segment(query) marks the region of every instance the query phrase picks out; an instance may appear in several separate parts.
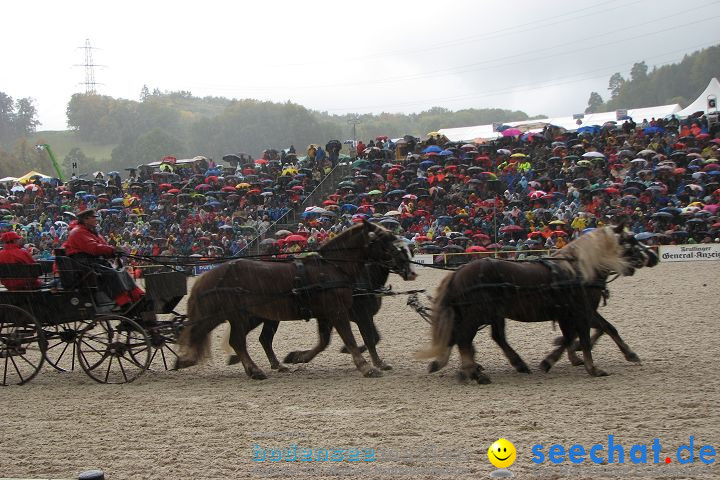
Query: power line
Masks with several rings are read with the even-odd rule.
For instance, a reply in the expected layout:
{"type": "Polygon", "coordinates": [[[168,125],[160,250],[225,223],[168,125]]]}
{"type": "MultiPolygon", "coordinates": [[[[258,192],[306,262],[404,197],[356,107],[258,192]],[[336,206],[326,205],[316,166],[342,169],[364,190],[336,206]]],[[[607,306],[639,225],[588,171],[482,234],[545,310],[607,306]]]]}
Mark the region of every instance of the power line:
{"type": "Polygon", "coordinates": [[[96,50],[96,48],[92,47],[89,39],[86,39],[84,47],[77,47],[84,50],[84,54],[85,60],[83,64],[77,64],[73,66],[84,67],[85,71],[85,81],[80,83],[81,85],[85,85],[85,95],[93,95],[97,93],[96,86],[101,84],[96,82],[94,68],[97,67],[103,67],[103,65],[98,65],[94,63],[93,58],[92,50],[96,50]]]}
{"type": "MultiPolygon", "coordinates": [[[[407,102],[359,107],[351,107],[328,109],[322,109],[329,112],[336,111],[357,111],[370,110],[379,108],[412,106],[421,105],[437,102],[449,102],[500,95],[520,91],[532,91],[550,87],[559,86],[604,77],[613,72],[616,72],[618,68],[631,66],[631,64],[626,63],[612,66],[607,66],[573,75],[569,77],[575,77],[587,75],[594,72],[603,71],[604,73],[585,77],[572,80],[568,80],[551,83],[527,85],[517,85],[498,90],[476,94],[468,94],[449,97],[433,98],[407,102]]],[[[664,54],[646,58],[652,58],[663,57],[671,53],[687,51],[687,49],[682,49],[674,52],[668,52],[664,54]]],[[[702,48],[715,45],[715,43],[688,47],[693,49],[702,48]]],[[[658,64],[661,66],[674,63],[674,61],[669,61],[658,64]]]]}

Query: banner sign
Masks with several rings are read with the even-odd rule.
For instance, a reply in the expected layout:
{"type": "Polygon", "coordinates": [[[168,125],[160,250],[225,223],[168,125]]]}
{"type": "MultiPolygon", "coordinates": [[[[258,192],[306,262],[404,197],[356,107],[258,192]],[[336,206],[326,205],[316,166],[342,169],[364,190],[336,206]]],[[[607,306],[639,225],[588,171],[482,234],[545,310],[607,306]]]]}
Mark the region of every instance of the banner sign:
{"type": "Polygon", "coordinates": [[[429,265],[433,265],[434,255],[430,254],[421,254],[419,255],[415,255],[413,258],[414,261],[418,263],[429,265]]]}
{"type": "Polygon", "coordinates": [[[629,119],[627,110],[623,109],[618,109],[620,110],[616,110],[616,120],[619,121],[629,119]]]}
{"type": "Polygon", "coordinates": [[[203,273],[211,270],[217,266],[217,264],[206,264],[202,265],[198,265],[194,266],[193,271],[193,275],[197,276],[203,273]]]}
{"type": "Polygon", "coordinates": [[[720,260],[720,244],[696,244],[694,245],[660,245],[659,250],[660,260],[664,262],[697,261],[701,261],[720,260]]]}

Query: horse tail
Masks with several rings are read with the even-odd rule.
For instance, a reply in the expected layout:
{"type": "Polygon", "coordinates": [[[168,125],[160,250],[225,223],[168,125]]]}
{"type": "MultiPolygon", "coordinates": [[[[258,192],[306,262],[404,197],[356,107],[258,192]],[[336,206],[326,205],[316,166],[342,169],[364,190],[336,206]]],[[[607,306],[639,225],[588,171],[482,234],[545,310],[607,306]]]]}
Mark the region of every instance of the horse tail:
{"type": "Polygon", "coordinates": [[[178,340],[180,351],[175,368],[183,368],[198,364],[208,358],[210,353],[210,332],[225,321],[224,316],[211,313],[223,310],[217,308],[207,294],[211,290],[205,284],[211,281],[211,277],[208,272],[198,278],[191,291],[187,306],[188,325],[182,331],[178,340]]]}
{"type": "Polygon", "coordinates": [[[432,311],[431,319],[432,329],[432,342],[430,346],[416,354],[417,358],[425,359],[428,358],[447,358],[454,325],[455,321],[455,314],[454,309],[449,301],[450,287],[454,274],[447,276],[443,279],[438,287],[432,311]]]}

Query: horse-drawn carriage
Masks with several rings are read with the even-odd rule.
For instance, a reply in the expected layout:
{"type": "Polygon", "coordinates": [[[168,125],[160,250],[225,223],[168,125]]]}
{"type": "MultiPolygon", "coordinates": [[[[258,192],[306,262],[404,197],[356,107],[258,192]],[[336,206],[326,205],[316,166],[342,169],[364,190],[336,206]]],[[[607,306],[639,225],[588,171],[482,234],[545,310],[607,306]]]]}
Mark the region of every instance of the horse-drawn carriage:
{"type": "Polygon", "coordinates": [[[101,383],[125,383],[133,381],[150,368],[172,368],[175,360],[175,343],[187,317],[173,311],[187,291],[186,274],[167,268],[145,275],[146,299],[118,310],[114,303],[103,303],[92,269],[57,251],[54,266],[52,262],[31,265],[11,264],[0,265],[0,279],[43,279],[42,285],[37,289],[0,291],[0,385],[24,384],[36,376],[46,362],[58,371],[72,371],[78,365],[92,378],[101,383]],[[164,315],[157,320],[148,321],[147,310],[164,315]]]}

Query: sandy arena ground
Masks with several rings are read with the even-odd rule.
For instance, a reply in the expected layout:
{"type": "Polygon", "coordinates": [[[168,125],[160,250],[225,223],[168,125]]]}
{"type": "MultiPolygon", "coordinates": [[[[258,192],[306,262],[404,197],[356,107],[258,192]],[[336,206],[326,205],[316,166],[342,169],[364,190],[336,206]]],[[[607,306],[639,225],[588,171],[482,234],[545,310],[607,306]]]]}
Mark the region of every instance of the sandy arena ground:
{"type": "MultiPolygon", "coordinates": [[[[520,478],[530,478],[533,444],[543,444],[546,455],[550,444],[607,445],[609,433],[628,450],[634,443],[650,445],[655,437],[662,443],[661,460],[670,455],[675,466],[675,450],[694,436],[695,454],[706,443],[720,450],[720,370],[720,328],[717,262],[665,263],[610,284],[611,299],[601,311],[642,359],[641,366],[626,362],[611,340],[605,336],[595,349],[595,363],[612,375],[593,379],[563,358],[550,373],[517,374],[484,330],[477,337],[478,360],[493,381],[492,385],[458,384],[454,377],[458,361],[456,350],[447,369],[429,376],[425,363],[412,356],[428,339],[428,325],[405,304],[406,296],[386,298],[376,321],[383,338],[378,351],[395,368],[376,380],[361,377],[348,355],[339,353],[341,342],[335,333],[330,348],[309,365],[291,366],[291,374],[271,371],[257,339],[259,329],[249,336],[252,356],[271,378],[252,382],[239,366],[227,366],[219,344],[221,329],[215,331],[211,363],[179,372],[149,372],[133,384],[116,386],[96,384],[80,370],[62,375],[47,366],[30,384],[0,389],[0,477],[73,478],[82,470],[103,469],[108,479],[154,478],[191,479],[247,478],[270,473],[271,462],[253,462],[253,448],[288,447],[374,449],[378,460],[381,454],[395,460],[373,464],[341,462],[342,469],[353,465],[360,478],[392,478],[389,472],[376,467],[453,467],[457,473],[444,478],[489,478],[488,446],[502,436],[514,443],[518,453],[511,470],[520,478]],[[450,459],[428,459],[433,453],[452,451],[450,459]],[[287,435],[268,439],[267,433],[287,435]]],[[[552,339],[559,334],[549,323],[531,325],[509,322],[508,341],[533,368],[551,348],[552,339]]],[[[315,323],[289,322],[280,326],[274,345],[280,358],[298,347],[309,348],[316,340],[315,323]]],[[[394,290],[427,287],[431,292],[446,272],[422,269],[420,279],[408,284],[393,275],[394,290]]],[[[332,478],[331,462],[313,462],[322,478],[332,478]]],[[[436,478],[399,470],[394,478],[436,478]]],[[[720,478],[720,465],[712,473],[701,478],[720,478]]],[[[658,465],[653,478],[661,477],[665,465],[658,465]]],[[[308,477],[296,471],[283,478],[308,477]]],[[[556,472],[544,462],[545,474],[556,472]]],[[[283,462],[295,468],[300,462],[283,462]]]]}

